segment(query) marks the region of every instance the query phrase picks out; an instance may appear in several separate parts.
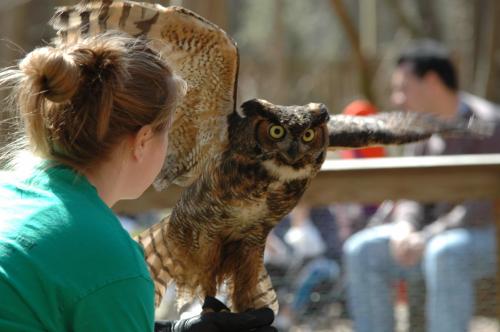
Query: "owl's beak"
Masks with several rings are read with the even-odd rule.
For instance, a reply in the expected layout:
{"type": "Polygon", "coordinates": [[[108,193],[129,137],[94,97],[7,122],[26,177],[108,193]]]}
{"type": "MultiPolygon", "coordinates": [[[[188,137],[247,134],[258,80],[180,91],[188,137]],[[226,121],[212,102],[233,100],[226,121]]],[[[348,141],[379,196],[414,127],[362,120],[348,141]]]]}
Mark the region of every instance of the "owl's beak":
{"type": "Polygon", "coordinates": [[[301,154],[299,152],[299,147],[297,142],[292,142],[288,150],[284,152],[280,153],[286,161],[290,164],[294,164],[296,162],[301,158],[301,154]]]}

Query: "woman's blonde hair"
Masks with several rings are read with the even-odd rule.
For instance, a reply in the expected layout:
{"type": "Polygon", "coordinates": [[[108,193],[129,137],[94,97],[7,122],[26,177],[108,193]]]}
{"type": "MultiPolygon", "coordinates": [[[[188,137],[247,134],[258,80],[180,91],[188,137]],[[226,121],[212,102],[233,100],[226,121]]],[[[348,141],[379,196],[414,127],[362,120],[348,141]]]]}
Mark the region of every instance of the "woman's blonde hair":
{"type": "Polygon", "coordinates": [[[35,156],[72,166],[80,170],[86,169],[105,159],[123,138],[136,132],[145,125],[151,125],[156,132],[169,128],[177,102],[185,92],[185,82],[173,74],[172,69],[148,45],[144,39],[131,38],[119,33],[107,33],[84,39],[75,44],[43,47],[35,49],[24,57],[17,67],[4,70],[0,74],[0,85],[13,87],[12,96],[21,119],[29,148],[35,156]]]}

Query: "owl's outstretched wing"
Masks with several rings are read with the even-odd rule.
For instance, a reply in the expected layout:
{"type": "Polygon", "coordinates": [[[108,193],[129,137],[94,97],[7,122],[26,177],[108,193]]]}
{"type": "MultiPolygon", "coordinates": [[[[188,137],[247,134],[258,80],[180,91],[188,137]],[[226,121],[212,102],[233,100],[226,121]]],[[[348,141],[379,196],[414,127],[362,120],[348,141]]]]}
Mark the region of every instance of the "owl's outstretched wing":
{"type": "Polygon", "coordinates": [[[168,153],[163,169],[156,182],[157,187],[163,188],[174,182],[180,185],[187,186],[197,178],[207,159],[218,155],[225,146],[227,139],[227,115],[235,111],[236,90],[238,67],[238,52],[235,42],[220,28],[196,14],[184,8],[175,6],[165,7],[158,5],[128,1],[98,0],[86,0],[75,6],[59,7],[50,24],[58,31],[57,42],[71,43],[86,35],[92,35],[111,30],[118,30],[136,37],[142,36],[151,41],[151,45],[171,65],[175,72],[187,82],[187,94],[177,109],[175,119],[169,137],[168,153]]]}
{"type": "Polygon", "coordinates": [[[471,135],[477,137],[485,137],[491,135],[494,129],[492,124],[477,119],[473,117],[469,119],[462,119],[446,120],[424,113],[393,111],[371,116],[360,116],[338,115],[331,116],[328,124],[329,140],[329,148],[359,148],[369,146],[380,145],[403,144],[418,141],[428,138],[434,134],[451,135],[471,135]]]}

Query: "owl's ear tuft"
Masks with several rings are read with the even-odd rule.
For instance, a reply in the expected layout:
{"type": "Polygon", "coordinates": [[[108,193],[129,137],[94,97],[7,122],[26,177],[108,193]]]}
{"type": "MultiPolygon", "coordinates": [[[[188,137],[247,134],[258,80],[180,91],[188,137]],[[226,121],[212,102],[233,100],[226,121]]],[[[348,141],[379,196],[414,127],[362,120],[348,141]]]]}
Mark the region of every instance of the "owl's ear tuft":
{"type": "Polygon", "coordinates": [[[330,118],[330,115],[328,109],[324,104],[320,103],[313,103],[309,105],[313,105],[315,107],[312,107],[314,116],[314,121],[313,119],[314,124],[319,124],[328,122],[330,118]]]}
{"type": "Polygon", "coordinates": [[[260,99],[255,98],[244,102],[240,107],[239,114],[241,117],[245,117],[255,115],[257,114],[262,115],[267,112],[265,111],[268,109],[269,105],[273,105],[266,100],[260,99]]]}

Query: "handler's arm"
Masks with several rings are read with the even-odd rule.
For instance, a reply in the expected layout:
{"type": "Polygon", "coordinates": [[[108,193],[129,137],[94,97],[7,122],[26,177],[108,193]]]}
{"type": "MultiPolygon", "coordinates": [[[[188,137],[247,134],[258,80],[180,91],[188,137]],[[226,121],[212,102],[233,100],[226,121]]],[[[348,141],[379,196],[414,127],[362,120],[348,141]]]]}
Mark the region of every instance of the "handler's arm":
{"type": "Polygon", "coordinates": [[[154,330],[154,287],[152,281],[142,277],[131,278],[112,282],[94,290],[80,300],[75,307],[74,320],[71,329],[76,332],[100,331],[105,332],[148,332],[154,330]]]}

